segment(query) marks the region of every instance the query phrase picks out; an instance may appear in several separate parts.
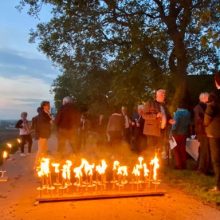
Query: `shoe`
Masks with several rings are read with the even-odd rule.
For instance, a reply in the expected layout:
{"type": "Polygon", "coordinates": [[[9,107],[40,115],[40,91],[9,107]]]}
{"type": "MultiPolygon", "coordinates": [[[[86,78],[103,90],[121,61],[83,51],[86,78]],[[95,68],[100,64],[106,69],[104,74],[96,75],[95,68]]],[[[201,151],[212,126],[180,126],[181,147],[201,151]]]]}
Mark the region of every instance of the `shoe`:
{"type": "Polygon", "coordinates": [[[26,155],[23,153],[20,154],[21,157],[25,157],[26,155]]]}

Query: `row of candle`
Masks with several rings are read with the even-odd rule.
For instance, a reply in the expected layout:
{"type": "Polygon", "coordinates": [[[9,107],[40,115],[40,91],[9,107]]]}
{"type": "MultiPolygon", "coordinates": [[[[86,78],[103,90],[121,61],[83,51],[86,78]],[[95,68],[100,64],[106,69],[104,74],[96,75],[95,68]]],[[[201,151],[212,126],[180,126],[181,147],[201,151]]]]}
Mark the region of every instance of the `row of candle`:
{"type": "Polygon", "coordinates": [[[68,160],[62,165],[58,163],[51,162],[49,158],[42,158],[39,167],[37,167],[37,173],[41,180],[41,185],[40,190],[45,189],[51,189],[57,187],[60,189],[65,189],[72,185],[78,188],[84,188],[92,187],[96,188],[100,187],[105,190],[107,183],[112,183],[113,189],[117,186],[122,187],[128,183],[136,184],[137,188],[141,183],[149,183],[153,181],[155,182],[159,180],[157,180],[157,170],[159,167],[159,161],[156,155],[150,162],[149,165],[150,165],[149,170],[146,163],[144,163],[144,157],[138,157],[139,163],[134,166],[131,173],[133,177],[133,180],[129,182],[128,179],[128,166],[121,166],[119,161],[114,161],[112,169],[112,181],[106,181],[106,171],[108,166],[105,160],[101,160],[100,164],[96,165],[95,164],[91,164],[85,159],[81,159],[81,163],[80,166],[73,168],[72,161],[68,160]],[[74,173],[75,181],[72,181],[73,178],[72,173],[74,173]]]}
{"type": "MultiPolygon", "coordinates": [[[[2,161],[3,159],[2,163],[4,164],[4,162],[8,157],[9,159],[9,156],[13,147],[13,146],[12,144],[8,142],[7,144],[6,142],[6,150],[3,150],[2,153],[1,157],[2,155],[2,161]]],[[[3,179],[6,172],[6,170],[5,170],[2,168],[1,167],[0,174],[0,178],[3,179]]],[[[17,139],[17,143],[20,144],[21,142],[21,141],[18,137],[17,139]]]]}

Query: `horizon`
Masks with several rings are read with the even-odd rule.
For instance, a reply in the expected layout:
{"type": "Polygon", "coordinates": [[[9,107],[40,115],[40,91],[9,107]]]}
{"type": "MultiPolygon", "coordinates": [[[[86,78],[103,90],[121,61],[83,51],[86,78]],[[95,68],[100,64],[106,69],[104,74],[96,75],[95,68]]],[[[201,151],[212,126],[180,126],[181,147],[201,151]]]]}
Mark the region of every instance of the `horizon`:
{"type": "Polygon", "coordinates": [[[0,120],[16,120],[20,117],[20,113],[24,111],[28,112],[29,118],[30,120],[36,113],[36,108],[40,105],[41,101],[46,100],[50,101],[52,106],[54,105],[54,97],[50,90],[53,82],[59,74],[58,68],[43,54],[38,49],[36,43],[32,44],[28,42],[30,29],[35,29],[37,23],[49,20],[50,16],[50,10],[47,8],[40,13],[40,20],[34,18],[28,15],[27,14],[25,9],[20,12],[15,8],[19,3],[19,0],[9,0],[1,2],[0,15],[1,34],[0,35],[0,97],[1,100],[0,105],[0,120]]]}

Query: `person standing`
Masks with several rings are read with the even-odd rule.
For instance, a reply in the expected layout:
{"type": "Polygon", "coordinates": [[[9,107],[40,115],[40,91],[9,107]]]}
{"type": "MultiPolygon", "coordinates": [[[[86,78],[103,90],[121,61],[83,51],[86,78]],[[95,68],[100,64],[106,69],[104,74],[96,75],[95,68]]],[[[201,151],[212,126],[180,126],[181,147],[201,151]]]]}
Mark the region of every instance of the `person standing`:
{"type": "Polygon", "coordinates": [[[21,157],[26,156],[24,152],[24,147],[27,142],[28,146],[28,154],[32,153],[31,152],[32,144],[32,139],[30,131],[29,123],[27,119],[27,114],[28,116],[27,112],[22,112],[21,115],[21,119],[17,122],[15,127],[18,128],[19,128],[19,134],[21,138],[20,149],[21,147],[21,154],[19,155],[23,156],[21,157]]]}
{"type": "Polygon", "coordinates": [[[220,72],[218,69],[214,75],[215,85],[217,89],[217,90],[211,93],[209,97],[209,101],[206,108],[205,113],[204,120],[204,124],[206,128],[206,133],[209,139],[212,163],[215,174],[216,180],[216,185],[212,190],[220,193],[220,72]]]}
{"type": "Polygon", "coordinates": [[[41,111],[41,107],[39,107],[38,106],[37,111],[38,114],[32,118],[31,129],[32,130],[34,134],[33,135],[34,139],[38,140],[36,139],[38,139],[37,128],[37,119],[41,111]]]}
{"type": "Polygon", "coordinates": [[[210,95],[206,92],[202,93],[201,93],[199,97],[199,102],[194,108],[194,119],[195,133],[200,144],[199,149],[198,167],[198,171],[207,175],[210,174],[211,170],[211,157],[210,152],[209,141],[205,131],[204,120],[204,116],[208,100],[209,96],[210,95]]]}
{"type": "Polygon", "coordinates": [[[78,146],[74,146],[75,143],[76,145],[77,127],[78,129],[80,118],[79,120],[79,115],[75,108],[73,103],[73,99],[68,96],[63,98],[63,102],[61,107],[58,112],[55,118],[55,124],[57,128],[58,148],[57,149],[58,152],[60,157],[66,156],[65,155],[65,150],[66,142],[68,141],[72,149],[73,153],[76,153],[77,151],[78,146]]]}
{"type": "Polygon", "coordinates": [[[88,136],[89,126],[89,122],[88,117],[86,113],[83,113],[81,116],[80,120],[79,133],[80,145],[81,149],[85,149],[86,148],[86,144],[88,136]]]}
{"type": "Polygon", "coordinates": [[[130,127],[130,119],[128,115],[128,112],[127,107],[123,106],[121,108],[121,112],[124,118],[124,123],[125,121],[124,126],[123,136],[125,141],[129,144],[130,144],[130,138],[131,134],[130,127]]]}
{"type": "Polygon", "coordinates": [[[50,113],[50,102],[48,101],[43,101],[41,104],[41,109],[39,115],[37,116],[36,123],[36,130],[38,141],[38,149],[36,157],[35,164],[37,166],[41,158],[47,155],[48,147],[48,138],[50,137],[51,131],[51,127],[52,119],[50,113]]]}
{"type": "Polygon", "coordinates": [[[123,116],[117,108],[115,108],[114,113],[110,116],[108,121],[106,133],[107,133],[108,140],[111,146],[111,148],[114,152],[116,149],[114,148],[119,148],[122,143],[123,138],[124,126],[125,121],[123,116]]]}
{"type": "Polygon", "coordinates": [[[144,150],[145,138],[144,134],[143,133],[144,123],[144,119],[142,118],[142,114],[144,106],[143,105],[139,105],[138,104],[137,109],[133,114],[131,119],[132,131],[132,138],[131,145],[132,150],[139,154],[144,150]]]}
{"type": "Polygon", "coordinates": [[[151,100],[147,102],[144,106],[144,108],[142,116],[145,121],[144,124],[144,128],[143,132],[147,137],[147,148],[149,148],[157,152],[161,152],[166,150],[167,140],[167,128],[169,124],[174,124],[175,122],[171,117],[171,116],[165,104],[166,92],[166,90],[162,89],[160,89],[156,91],[156,95],[155,100],[151,100]]]}
{"type": "Polygon", "coordinates": [[[189,134],[189,129],[191,121],[191,115],[189,111],[186,108],[184,103],[180,103],[178,108],[174,115],[175,124],[172,125],[172,129],[171,130],[173,137],[174,137],[177,144],[177,146],[173,149],[175,164],[175,168],[178,169],[185,169],[186,167],[186,161],[187,157],[186,152],[186,139],[189,134]]]}

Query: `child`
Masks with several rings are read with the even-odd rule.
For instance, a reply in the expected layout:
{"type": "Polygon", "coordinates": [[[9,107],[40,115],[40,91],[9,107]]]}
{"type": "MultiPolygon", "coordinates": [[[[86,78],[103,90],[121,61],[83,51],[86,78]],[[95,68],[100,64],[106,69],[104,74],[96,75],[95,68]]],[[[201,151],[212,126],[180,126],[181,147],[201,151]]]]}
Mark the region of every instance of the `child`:
{"type": "Polygon", "coordinates": [[[30,132],[29,123],[28,125],[27,114],[28,116],[27,112],[22,112],[21,115],[21,119],[17,122],[15,127],[18,128],[19,128],[19,133],[21,138],[21,142],[20,146],[21,150],[21,154],[20,154],[23,158],[25,155],[24,150],[24,146],[27,142],[28,146],[28,154],[32,153],[31,152],[32,142],[32,138],[30,132]]]}

